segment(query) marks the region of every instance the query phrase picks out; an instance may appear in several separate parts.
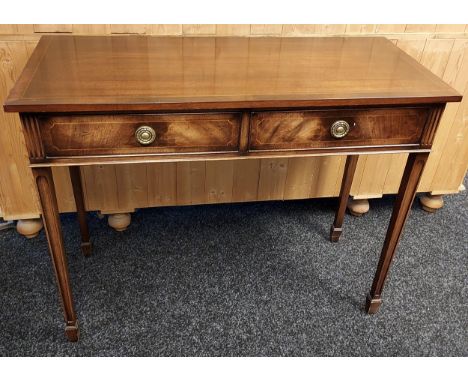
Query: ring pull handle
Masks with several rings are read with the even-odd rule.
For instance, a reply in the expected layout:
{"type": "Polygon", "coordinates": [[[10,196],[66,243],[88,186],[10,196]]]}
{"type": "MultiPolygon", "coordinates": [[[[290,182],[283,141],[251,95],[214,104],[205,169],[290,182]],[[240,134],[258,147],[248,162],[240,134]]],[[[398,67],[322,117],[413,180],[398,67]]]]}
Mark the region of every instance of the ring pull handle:
{"type": "Polygon", "coordinates": [[[341,139],[347,135],[350,129],[350,127],[349,123],[343,120],[339,120],[334,122],[331,126],[330,131],[332,136],[337,139],[341,139]]]}
{"type": "Polygon", "coordinates": [[[152,127],[148,126],[139,126],[135,133],[136,140],[142,145],[148,145],[155,141],[156,135],[155,131],[152,127]]]}

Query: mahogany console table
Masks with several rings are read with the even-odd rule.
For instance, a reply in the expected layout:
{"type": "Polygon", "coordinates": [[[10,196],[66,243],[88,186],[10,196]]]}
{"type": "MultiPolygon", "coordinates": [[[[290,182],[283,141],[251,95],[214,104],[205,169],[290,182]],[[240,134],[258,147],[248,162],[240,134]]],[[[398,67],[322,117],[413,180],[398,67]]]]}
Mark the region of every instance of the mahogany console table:
{"type": "Polygon", "coordinates": [[[375,314],[381,303],[382,289],[436,132],[446,102],[459,102],[462,96],[386,39],[382,38],[255,38],[149,37],[131,36],[105,37],[43,36],[4,105],[5,111],[20,113],[26,144],[42,207],[42,215],[65,317],[65,332],[70,341],[78,340],[78,322],[74,307],[51,168],[55,166],[69,166],[80,226],[83,254],[90,255],[91,247],[83,199],[79,167],[84,165],[234,159],[328,155],[346,155],[347,159],[335,218],[331,228],[330,241],[337,241],[341,234],[345,211],[358,155],[403,152],[409,155],[373,283],[367,298],[366,311],[375,314]]]}

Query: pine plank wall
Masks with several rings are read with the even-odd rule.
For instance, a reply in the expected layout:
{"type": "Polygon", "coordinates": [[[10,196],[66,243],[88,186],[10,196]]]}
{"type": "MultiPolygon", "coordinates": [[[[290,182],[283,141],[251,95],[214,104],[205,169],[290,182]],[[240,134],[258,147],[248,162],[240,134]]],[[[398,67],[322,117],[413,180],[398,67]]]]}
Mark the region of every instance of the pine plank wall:
{"type": "MultiPolygon", "coordinates": [[[[137,208],[156,206],[325,197],[338,195],[345,159],[340,156],[317,158],[273,159],[152,164],[95,166],[82,168],[87,209],[100,211],[104,213],[129,212],[137,208]]],[[[306,36],[385,36],[463,94],[468,95],[468,25],[424,25],[0,25],[0,99],[2,103],[42,34],[71,34],[102,35],[117,34],[235,36],[287,36],[300,38],[306,36]]],[[[18,116],[0,111],[0,217],[7,219],[22,219],[39,217],[39,208],[22,136],[18,116]]],[[[468,96],[459,104],[448,104],[418,191],[436,194],[457,193],[468,167],[468,96]]],[[[397,192],[405,161],[405,154],[363,156],[360,158],[351,193],[356,198],[374,198],[397,192]]],[[[66,169],[54,169],[60,210],[64,212],[75,210],[69,177],[66,169]]]]}

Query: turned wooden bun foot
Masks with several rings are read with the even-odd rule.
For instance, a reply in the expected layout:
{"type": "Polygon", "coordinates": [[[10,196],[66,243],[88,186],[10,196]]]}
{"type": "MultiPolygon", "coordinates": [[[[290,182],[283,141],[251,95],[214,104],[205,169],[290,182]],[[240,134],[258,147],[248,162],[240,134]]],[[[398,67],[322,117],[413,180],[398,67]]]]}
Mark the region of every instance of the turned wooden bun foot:
{"type": "Polygon", "coordinates": [[[78,321],[76,321],[73,323],[67,324],[65,328],[65,334],[69,342],[77,342],[79,338],[79,330],[78,321]]]}
{"type": "Polygon", "coordinates": [[[349,199],[348,202],[347,207],[350,214],[354,216],[361,216],[369,211],[369,207],[370,208],[368,199],[349,199]]]}
{"type": "Polygon", "coordinates": [[[108,216],[108,224],[117,231],[123,231],[127,229],[131,221],[131,217],[130,213],[115,213],[117,214],[112,214],[108,216]]]}
{"type": "Polygon", "coordinates": [[[92,244],[89,242],[82,242],[81,245],[81,250],[83,255],[87,257],[91,255],[92,253],[92,244]]]}
{"type": "Polygon", "coordinates": [[[338,242],[342,232],[342,228],[337,228],[332,224],[330,231],[330,241],[333,242],[338,242]]]}
{"type": "Polygon", "coordinates": [[[39,219],[24,219],[18,220],[16,227],[18,233],[26,237],[27,238],[33,238],[37,236],[42,228],[43,228],[43,224],[42,220],[38,218],[39,219]]]}
{"type": "Polygon", "coordinates": [[[373,314],[377,313],[382,303],[382,299],[380,298],[373,298],[369,295],[367,295],[366,301],[366,305],[365,309],[368,314],[373,314]]]}
{"type": "Polygon", "coordinates": [[[419,197],[419,198],[422,209],[427,212],[432,213],[436,212],[439,209],[443,207],[444,203],[442,196],[443,195],[435,195],[425,194],[419,197]]]}

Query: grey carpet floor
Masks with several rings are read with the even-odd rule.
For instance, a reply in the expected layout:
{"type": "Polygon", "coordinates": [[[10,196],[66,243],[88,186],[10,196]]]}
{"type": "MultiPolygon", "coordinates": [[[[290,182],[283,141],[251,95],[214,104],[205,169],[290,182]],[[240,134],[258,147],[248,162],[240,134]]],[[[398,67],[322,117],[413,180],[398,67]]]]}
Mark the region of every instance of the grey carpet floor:
{"type": "Polygon", "coordinates": [[[371,211],[361,219],[346,215],[345,230],[340,242],[332,245],[327,239],[336,199],[146,209],[135,212],[130,229],[121,233],[115,232],[92,213],[90,222],[95,250],[91,259],[80,255],[78,226],[73,214],[62,215],[62,219],[75,301],[81,328],[80,343],[68,343],[64,338],[62,317],[44,233],[32,241],[22,238],[12,230],[0,232],[0,356],[78,355],[146,356],[468,356],[468,292],[467,288],[468,262],[468,192],[446,197],[446,207],[431,216],[414,205],[384,292],[384,302],[378,315],[368,316],[363,311],[365,296],[370,287],[390,214],[393,197],[371,201],[371,211]]]}

